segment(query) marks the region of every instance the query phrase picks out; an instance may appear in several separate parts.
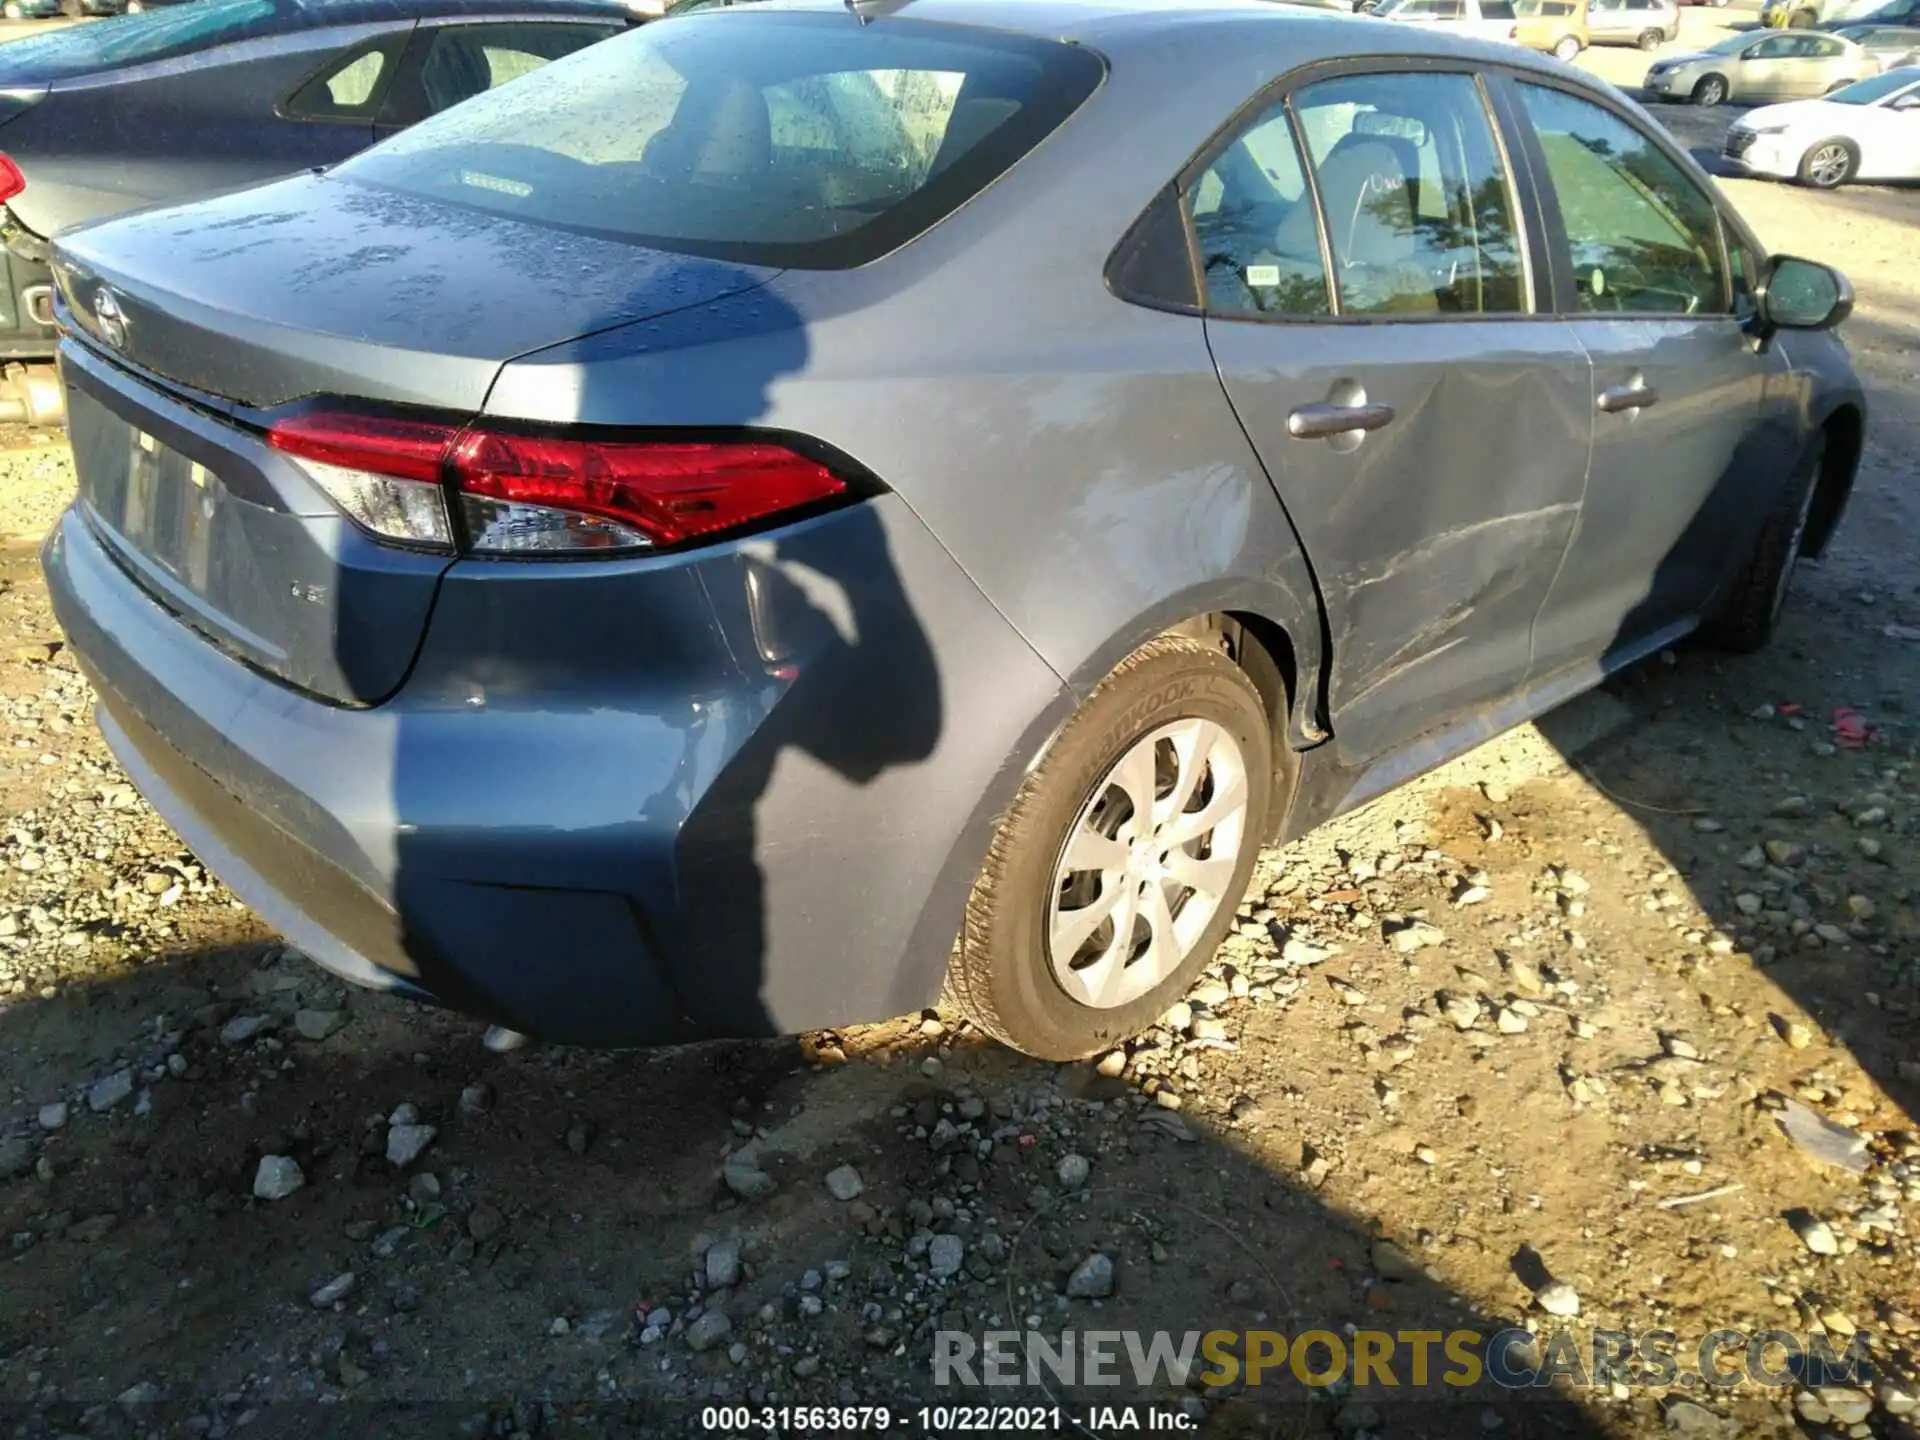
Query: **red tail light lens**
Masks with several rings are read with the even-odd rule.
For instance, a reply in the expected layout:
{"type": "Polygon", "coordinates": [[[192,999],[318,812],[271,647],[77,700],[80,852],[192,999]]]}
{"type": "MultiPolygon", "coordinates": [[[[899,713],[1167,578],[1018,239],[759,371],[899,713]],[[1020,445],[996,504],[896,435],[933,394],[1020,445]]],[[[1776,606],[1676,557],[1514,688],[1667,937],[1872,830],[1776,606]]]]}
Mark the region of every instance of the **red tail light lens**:
{"type": "Polygon", "coordinates": [[[674,545],[743,526],[844,494],[846,483],[822,465],[781,446],[762,442],[622,444],[475,433],[462,437],[452,456],[456,485],[463,494],[475,548],[499,551],[674,545]]]}
{"type": "Polygon", "coordinates": [[[0,153],[0,203],[4,203],[18,196],[27,187],[25,178],[14,159],[0,153]]]}
{"type": "Polygon", "coordinates": [[[451,541],[445,513],[447,483],[457,494],[471,549],[477,553],[534,555],[683,546],[846,495],[848,482],[821,463],[774,442],[616,442],[570,437],[524,436],[397,418],[316,411],[275,423],[267,435],[270,445],[300,459],[303,467],[360,525],[386,538],[439,549],[451,541]],[[424,493],[429,487],[440,508],[437,519],[424,493]]]}

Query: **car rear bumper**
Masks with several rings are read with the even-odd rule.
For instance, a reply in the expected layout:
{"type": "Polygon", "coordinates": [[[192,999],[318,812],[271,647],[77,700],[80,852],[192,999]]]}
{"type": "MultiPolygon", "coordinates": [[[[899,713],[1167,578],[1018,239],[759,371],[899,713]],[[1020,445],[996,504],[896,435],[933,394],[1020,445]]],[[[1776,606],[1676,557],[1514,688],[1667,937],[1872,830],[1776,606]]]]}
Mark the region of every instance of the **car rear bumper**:
{"type": "Polygon", "coordinates": [[[898,499],[890,496],[697,556],[578,565],[457,563],[447,574],[413,674],[392,701],[365,710],[326,705],[251,670],[181,624],[121,571],[77,504],[48,540],[43,559],[57,613],[98,694],[100,726],[134,782],[214,873],[314,959],[348,980],[454,1006],[554,1040],[603,1046],[792,1031],[898,1014],[932,1001],[994,818],[1017,786],[1026,757],[1067,710],[1066,692],[898,499]]]}

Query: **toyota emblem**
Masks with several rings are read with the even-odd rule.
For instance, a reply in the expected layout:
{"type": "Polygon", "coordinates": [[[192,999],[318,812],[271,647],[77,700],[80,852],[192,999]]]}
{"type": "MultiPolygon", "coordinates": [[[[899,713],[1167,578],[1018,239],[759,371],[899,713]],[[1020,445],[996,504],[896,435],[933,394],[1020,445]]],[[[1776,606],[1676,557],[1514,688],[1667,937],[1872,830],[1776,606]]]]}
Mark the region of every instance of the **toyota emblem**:
{"type": "Polygon", "coordinates": [[[124,349],[127,341],[127,326],[125,316],[117,299],[111,290],[103,286],[96,293],[93,304],[94,315],[101,339],[114,349],[124,349]]]}

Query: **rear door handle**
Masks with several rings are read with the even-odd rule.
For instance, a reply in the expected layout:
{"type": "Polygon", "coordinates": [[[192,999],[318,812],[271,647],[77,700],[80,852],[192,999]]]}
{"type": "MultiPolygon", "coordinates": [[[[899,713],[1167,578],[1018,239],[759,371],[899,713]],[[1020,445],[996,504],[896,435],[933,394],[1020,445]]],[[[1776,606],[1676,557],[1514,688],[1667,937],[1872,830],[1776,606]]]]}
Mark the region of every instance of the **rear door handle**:
{"type": "Polygon", "coordinates": [[[1396,414],[1391,406],[1375,403],[1344,405],[1329,403],[1316,403],[1301,406],[1291,411],[1288,418],[1288,431],[1294,438],[1313,439],[1326,439],[1358,432],[1378,430],[1391,422],[1396,414]]]}
{"type": "Polygon", "coordinates": [[[1601,392],[1597,399],[1598,408],[1603,412],[1612,413],[1641,410],[1657,404],[1660,398],[1657,389],[1642,382],[1636,381],[1608,388],[1601,392]]]}

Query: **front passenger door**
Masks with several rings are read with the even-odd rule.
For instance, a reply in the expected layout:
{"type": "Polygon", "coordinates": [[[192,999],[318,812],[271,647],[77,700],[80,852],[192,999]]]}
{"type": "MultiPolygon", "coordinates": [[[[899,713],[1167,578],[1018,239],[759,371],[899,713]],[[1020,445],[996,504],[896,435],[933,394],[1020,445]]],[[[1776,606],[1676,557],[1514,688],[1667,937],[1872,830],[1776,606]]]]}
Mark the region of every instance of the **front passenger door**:
{"type": "Polygon", "coordinates": [[[1704,189],[1636,122],[1570,90],[1528,82],[1514,85],[1533,132],[1535,163],[1549,185],[1548,223],[1562,276],[1557,301],[1592,360],[1593,449],[1580,525],[1536,628],[1537,663],[1543,672],[1611,656],[1622,663],[1690,629],[1711,603],[1733,560],[1743,556],[1795,458],[1771,452],[1759,424],[1768,375],[1780,367],[1779,346],[1758,354],[1741,316],[1716,207],[1704,189]]]}
{"type": "Polygon", "coordinates": [[[1519,691],[1530,667],[1530,628],[1575,523],[1592,429],[1588,364],[1568,326],[1537,315],[1521,214],[1476,75],[1462,69],[1350,73],[1297,88],[1204,158],[1186,193],[1204,279],[1207,338],[1228,395],[1288,512],[1317,575],[1331,632],[1328,708],[1341,763],[1360,765],[1519,691]]]}

